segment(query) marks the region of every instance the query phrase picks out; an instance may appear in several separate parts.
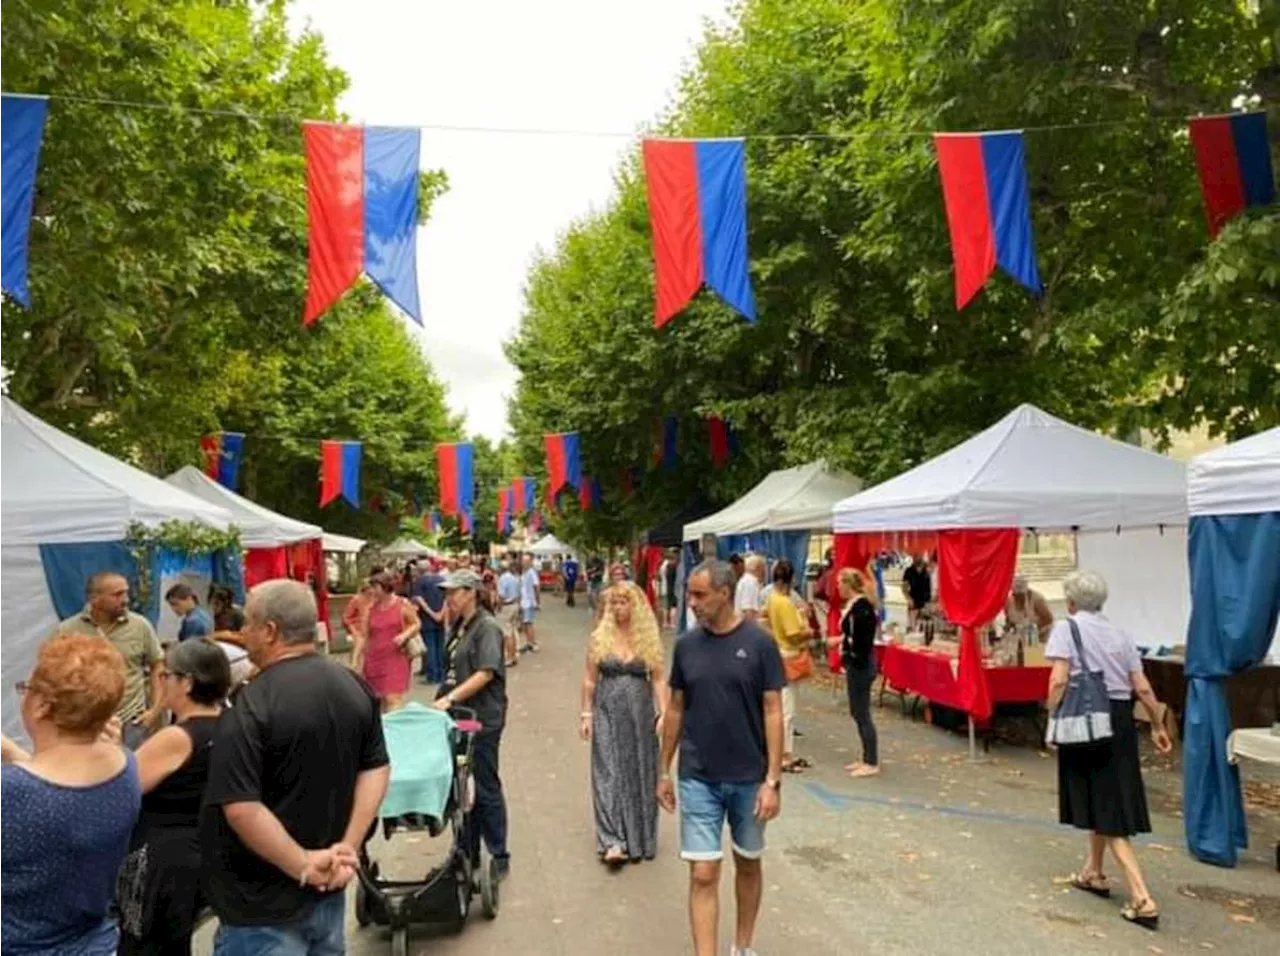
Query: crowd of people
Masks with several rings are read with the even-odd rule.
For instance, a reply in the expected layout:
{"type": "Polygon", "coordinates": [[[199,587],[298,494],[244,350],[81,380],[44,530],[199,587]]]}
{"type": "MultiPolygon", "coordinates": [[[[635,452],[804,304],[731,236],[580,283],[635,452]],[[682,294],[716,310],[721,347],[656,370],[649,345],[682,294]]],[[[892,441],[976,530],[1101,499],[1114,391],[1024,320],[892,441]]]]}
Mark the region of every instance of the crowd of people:
{"type": "MultiPolygon", "coordinates": [[[[476,805],[466,838],[474,850],[485,844],[502,878],[509,872],[508,818],[499,760],[508,707],[507,670],[538,647],[537,621],[544,590],[530,554],[483,561],[464,554],[432,562],[412,562],[397,573],[375,566],[342,617],[354,643],[349,667],[320,652],[316,600],[306,584],[278,579],[254,587],[241,609],[228,592],[216,591],[209,612],[184,584],[164,596],[181,621],[178,641],[164,649],[147,619],[129,610],[129,582],[111,571],[90,576],[85,607],[41,647],[33,673],[19,687],[30,750],[3,740],[3,949],[16,953],[189,954],[192,931],[205,907],[218,918],[216,954],[343,952],[343,891],[352,881],[390,778],[381,715],[405,705],[416,671],[441,711],[466,706],[480,722],[471,753],[476,805]]],[[[810,766],[795,750],[795,689],[814,673],[814,651],[830,645],[840,662],[863,757],[846,768],[856,778],[880,772],[879,747],[870,702],[883,608],[873,569],[825,568],[835,584],[839,629],[829,637],[789,562],[748,555],[737,561],[706,560],[690,571],[679,594],[665,567],[658,602],[633,582],[628,567],[592,556],[583,569],[592,606],[580,692],[580,734],[589,744],[596,856],[610,868],[655,858],[660,810],[680,810],[680,856],[689,863],[692,936],[698,956],[716,953],[723,831],[728,826],[738,910],[731,953],[750,956],[762,892],[766,825],[781,811],[783,775],[810,766]],[[683,600],[693,621],[666,650],[662,635],[683,600]]],[[[1130,892],[1124,919],[1154,929],[1159,915],[1129,840],[1150,830],[1132,704],[1136,698],[1151,716],[1156,748],[1171,747],[1133,641],[1101,615],[1107,585],[1095,574],[1077,572],[1066,579],[1067,617],[1057,622],[1025,581],[1016,580],[1005,612],[1010,629],[1034,628],[1047,638],[1051,713],[1081,673],[1101,672],[1110,698],[1110,735],[1087,746],[1059,747],[1060,821],[1089,832],[1086,862],[1070,882],[1082,892],[1110,896],[1103,855],[1110,849],[1130,892]]],[[[921,574],[904,583],[909,610],[929,605],[921,574]]],[[[580,572],[564,575],[565,604],[573,607],[580,572]]]]}

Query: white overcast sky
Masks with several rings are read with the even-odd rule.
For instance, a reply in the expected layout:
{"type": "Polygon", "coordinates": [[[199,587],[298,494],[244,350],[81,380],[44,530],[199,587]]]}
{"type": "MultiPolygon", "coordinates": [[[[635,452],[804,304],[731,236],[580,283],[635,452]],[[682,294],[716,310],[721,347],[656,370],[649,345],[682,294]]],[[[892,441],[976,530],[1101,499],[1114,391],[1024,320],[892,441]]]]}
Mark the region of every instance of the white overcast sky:
{"type": "MultiPolygon", "coordinates": [[[[389,125],[445,125],[628,133],[653,120],[673,97],[680,74],[691,61],[706,18],[723,19],[725,0],[301,0],[291,8],[296,27],[309,24],[323,36],[332,61],[349,74],[352,85],[340,104],[355,122],[389,125]]],[[[447,170],[451,186],[419,234],[418,267],[425,328],[417,330],[434,367],[448,387],[450,408],[466,415],[468,430],[498,439],[506,430],[506,398],[514,389],[515,377],[500,348],[519,322],[524,278],[537,249],[551,249],[557,236],[576,218],[608,202],[614,172],[629,143],[626,137],[494,134],[425,129],[422,141],[422,165],[447,170]]]]}

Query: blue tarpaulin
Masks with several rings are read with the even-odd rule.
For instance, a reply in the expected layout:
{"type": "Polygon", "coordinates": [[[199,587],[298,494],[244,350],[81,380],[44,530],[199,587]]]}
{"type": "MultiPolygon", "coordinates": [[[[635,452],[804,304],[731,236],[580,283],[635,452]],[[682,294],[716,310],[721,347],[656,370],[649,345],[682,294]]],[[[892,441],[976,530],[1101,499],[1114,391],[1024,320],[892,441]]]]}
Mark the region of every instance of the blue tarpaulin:
{"type": "Polygon", "coordinates": [[[90,576],[97,572],[112,571],[123,575],[130,584],[131,594],[136,596],[138,585],[138,569],[130,551],[122,541],[109,542],[84,542],[40,545],[39,549],[47,586],[55,612],[61,621],[80,612],[86,604],[86,584],[90,576]]]}
{"type": "Polygon", "coordinates": [[[1189,550],[1192,602],[1185,666],[1187,689],[1184,734],[1184,825],[1189,850],[1201,861],[1223,866],[1235,866],[1238,850],[1247,847],[1247,830],[1237,768],[1227,763],[1226,740],[1231,729],[1224,678],[1258,664],[1267,653],[1280,611],[1280,512],[1230,515],[1195,515],[1190,519],[1189,550]]]}

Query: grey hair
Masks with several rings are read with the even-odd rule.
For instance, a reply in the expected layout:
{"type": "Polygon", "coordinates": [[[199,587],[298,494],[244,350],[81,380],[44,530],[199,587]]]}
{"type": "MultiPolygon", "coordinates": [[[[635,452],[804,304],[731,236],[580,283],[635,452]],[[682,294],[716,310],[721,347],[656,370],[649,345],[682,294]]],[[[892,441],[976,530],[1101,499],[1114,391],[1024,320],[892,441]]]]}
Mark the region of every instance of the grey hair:
{"type": "Polygon", "coordinates": [[[1094,571],[1076,571],[1069,574],[1063,581],[1063,590],[1065,598],[1073,603],[1078,609],[1090,612],[1100,612],[1107,599],[1108,589],[1105,579],[1094,571]]]}
{"type": "Polygon", "coordinates": [[[246,602],[245,613],[257,623],[265,624],[274,622],[285,644],[301,644],[314,642],[316,638],[318,618],[318,611],[315,596],[308,586],[300,582],[284,579],[277,579],[261,583],[252,589],[246,602]]]}
{"type": "Polygon", "coordinates": [[[690,578],[701,573],[705,573],[709,576],[711,587],[715,589],[726,589],[732,594],[735,587],[735,578],[732,567],[729,563],[716,559],[707,559],[698,564],[690,573],[690,578]]]}
{"type": "Polygon", "coordinates": [[[765,557],[761,555],[752,553],[748,555],[745,559],[744,565],[746,569],[751,570],[755,568],[759,568],[763,570],[767,568],[767,563],[765,557]]]}

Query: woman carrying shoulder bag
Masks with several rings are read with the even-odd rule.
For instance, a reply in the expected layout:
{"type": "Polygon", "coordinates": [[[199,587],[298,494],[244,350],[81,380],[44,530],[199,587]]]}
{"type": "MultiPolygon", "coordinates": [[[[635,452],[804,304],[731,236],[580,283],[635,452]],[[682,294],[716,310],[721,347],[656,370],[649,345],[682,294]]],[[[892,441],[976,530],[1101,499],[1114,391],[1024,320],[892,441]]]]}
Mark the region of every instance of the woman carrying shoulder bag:
{"type": "Polygon", "coordinates": [[[1173,745],[1161,721],[1161,708],[1143,671],[1140,655],[1132,638],[1100,613],[1108,595],[1106,582],[1097,573],[1082,571],[1068,575],[1063,584],[1069,618],[1054,624],[1044,654],[1052,663],[1048,706],[1050,715],[1049,743],[1057,745],[1060,822],[1090,832],[1084,869],[1072,877],[1072,887],[1105,898],[1110,896],[1111,887],[1103,871],[1104,853],[1110,848],[1124,878],[1131,900],[1120,912],[1123,919],[1152,930],[1158,928],[1158,909],[1145,883],[1130,838],[1151,830],[1139,756],[1138,730],[1133,713],[1135,695],[1147,713],[1156,750],[1170,753],[1173,745]]]}

